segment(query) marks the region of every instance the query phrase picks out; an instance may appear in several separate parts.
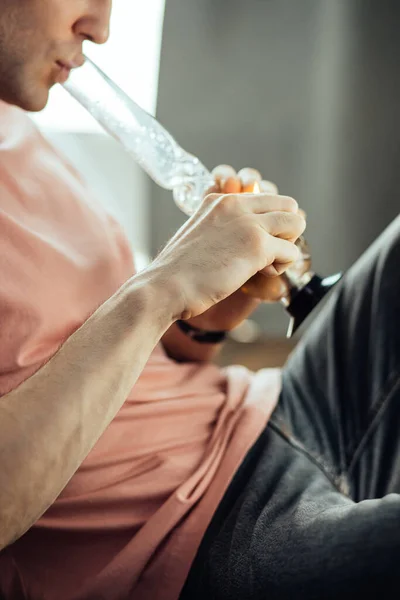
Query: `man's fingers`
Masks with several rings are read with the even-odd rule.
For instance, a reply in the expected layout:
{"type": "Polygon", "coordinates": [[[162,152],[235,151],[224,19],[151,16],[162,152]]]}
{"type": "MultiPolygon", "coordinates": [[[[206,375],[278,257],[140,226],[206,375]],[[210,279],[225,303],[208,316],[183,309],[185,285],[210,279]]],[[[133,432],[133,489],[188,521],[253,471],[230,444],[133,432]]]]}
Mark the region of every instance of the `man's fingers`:
{"type": "Polygon", "coordinates": [[[226,179],[230,177],[234,177],[238,176],[234,168],[230,165],[223,164],[215,167],[212,171],[212,176],[216,179],[226,179]]]}
{"type": "Polygon", "coordinates": [[[286,196],[280,196],[261,193],[263,194],[243,194],[239,197],[243,200],[243,207],[255,214],[261,214],[273,211],[279,211],[297,213],[298,209],[298,203],[293,198],[286,196]]]}
{"type": "Polygon", "coordinates": [[[212,174],[221,193],[229,194],[230,193],[257,193],[262,192],[273,195],[278,195],[278,188],[274,183],[268,180],[264,180],[258,170],[253,168],[243,168],[237,173],[231,165],[218,165],[213,169],[212,174]]]}
{"type": "Polygon", "coordinates": [[[262,178],[260,173],[258,170],[251,168],[243,168],[238,172],[238,176],[241,182],[241,189],[242,193],[251,193],[255,191],[254,187],[257,182],[258,185],[257,192],[261,191],[260,190],[260,183],[262,178]]]}
{"type": "Polygon", "coordinates": [[[272,240],[266,236],[265,246],[266,254],[266,265],[260,272],[268,276],[276,276],[281,274],[294,263],[299,259],[299,250],[293,243],[284,239],[276,238],[272,240]]]}
{"type": "Polygon", "coordinates": [[[277,195],[278,193],[278,188],[273,182],[266,180],[262,180],[259,185],[260,185],[260,191],[266,193],[273,195],[277,195]]]}
{"type": "Polygon", "coordinates": [[[304,218],[300,215],[298,213],[278,211],[274,211],[259,216],[258,221],[262,226],[266,232],[275,237],[280,238],[294,242],[300,237],[304,230],[306,225],[304,218]]]}
{"type": "Polygon", "coordinates": [[[237,193],[241,193],[241,186],[240,181],[237,174],[235,170],[232,166],[228,165],[219,165],[212,170],[212,175],[216,182],[219,192],[224,194],[237,193]]]}
{"type": "Polygon", "coordinates": [[[240,180],[237,176],[235,177],[230,177],[221,183],[221,193],[226,194],[237,194],[241,193],[241,184],[240,180]]]}

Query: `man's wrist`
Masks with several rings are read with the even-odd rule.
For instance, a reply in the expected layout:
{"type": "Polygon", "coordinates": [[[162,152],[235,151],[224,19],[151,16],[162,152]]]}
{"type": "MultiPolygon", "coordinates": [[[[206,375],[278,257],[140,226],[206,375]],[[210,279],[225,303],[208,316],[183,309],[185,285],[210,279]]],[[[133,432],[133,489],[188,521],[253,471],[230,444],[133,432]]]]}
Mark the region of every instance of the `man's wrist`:
{"type": "Polygon", "coordinates": [[[227,332],[223,330],[215,331],[217,330],[208,330],[199,328],[192,325],[188,323],[188,321],[178,319],[176,323],[180,330],[191,339],[196,342],[200,343],[213,344],[217,344],[222,342],[226,339],[227,332]]]}
{"type": "Polygon", "coordinates": [[[179,286],[173,277],[168,277],[165,270],[151,264],[147,269],[135,276],[134,280],[146,290],[146,303],[150,310],[154,312],[154,317],[158,317],[161,320],[165,330],[173,324],[177,319],[181,318],[183,310],[182,294],[179,286]]]}

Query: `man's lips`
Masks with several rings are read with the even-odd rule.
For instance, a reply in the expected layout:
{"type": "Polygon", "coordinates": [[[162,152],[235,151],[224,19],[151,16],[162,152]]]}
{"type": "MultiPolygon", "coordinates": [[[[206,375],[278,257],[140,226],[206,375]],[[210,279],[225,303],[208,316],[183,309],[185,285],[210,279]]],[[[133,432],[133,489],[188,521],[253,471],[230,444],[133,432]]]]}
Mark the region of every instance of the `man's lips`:
{"type": "Polygon", "coordinates": [[[65,83],[68,79],[72,69],[78,68],[84,64],[85,60],[83,56],[82,56],[70,61],[58,60],[57,59],[56,64],[59,70],[55,78],[55,82],[61,84],[65,83]]]}
{"type": "Polygon", "coordinates": [[[65,84],[68,79],[71,72],[71,67],[67,64],[65,64],[57,60],[56,64],[58,68],[57,73],[55,77],[55,81],[56,83],[65,84]]]}
{"type": "Polygon", "coordinates": [[[66,69],[70,71],[75,68],[79,68],[80,67],[84,64],[85,60],[83,56],[82,56],[72,60],[69,61],[65,60],[57,60],[56,63],[62,68],[66,69]]]}

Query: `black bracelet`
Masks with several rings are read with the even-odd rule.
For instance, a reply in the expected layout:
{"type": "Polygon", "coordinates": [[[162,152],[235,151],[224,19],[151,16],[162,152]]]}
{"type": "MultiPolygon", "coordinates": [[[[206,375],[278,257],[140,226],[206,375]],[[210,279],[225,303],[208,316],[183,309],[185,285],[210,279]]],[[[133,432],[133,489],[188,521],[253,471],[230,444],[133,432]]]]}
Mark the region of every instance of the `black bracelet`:
{"type": "Polygon", "coordinates": [[[209,331],[194,327],[190,325],[185,321],[181,320],[177,320],[176,323],[180,330],[184,333],[191,339],[197,342],[201,343],[205,343],[214,344],[222,342],[226,337],[226,331],[209,331]]]}

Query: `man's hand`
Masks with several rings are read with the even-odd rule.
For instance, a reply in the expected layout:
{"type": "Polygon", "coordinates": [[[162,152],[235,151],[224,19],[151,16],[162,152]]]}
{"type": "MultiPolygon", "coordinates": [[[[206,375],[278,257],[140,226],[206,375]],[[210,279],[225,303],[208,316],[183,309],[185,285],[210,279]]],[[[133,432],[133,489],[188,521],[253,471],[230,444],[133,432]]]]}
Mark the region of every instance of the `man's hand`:
{"type": "MultiPolygon", "coordinates": [[[[202,314],[191,319],[187,322],[198,328],[208,330],[230,330],[236,327],[252,313],[261,301],[268,302],[276,302],[281,298],[286,288],[280,276],[267,276],[261,273],[257,273],[240,289],[210,308],[202,314]]],[[[255,188],[262,192],[277,195],[279,190],[272,182],[261,179],[260,173],[254,169],[243,169],[237,174],[232,167],[222,165],[213,170],[213,174],[216,181],[216,189],[223,194],[254,193],[255,188]]],[[[301,216],[305,216],[302,211],[298,210],[301,216]]]]}
{"type": "Polygon", "coordinates": [[[298,213],[297,202],[291,198],[277,195],[273,184],[261,183],[259,188],[269,186],[269,191],[256,194],[246,192],[254,187],[254,180],[262,178],[253,170],[244,170],[238,175],[226,176],[217,170],[213,173],[217,184],[226,194],[214,193],[207,196],[198,210],[181,228],[147,270],[149,275],[164,278],[166,288],[174,291],[178,308],[175,318],[189,319],[203,315],[197,322],[198,327],[216,329],[231,328],[252,311],[257,303],[239,289],[254,275],[260,272],[268,276],[277,276],[286,270],[299,257],[295,242],[305,229],[304,217],[298,213]]]}

